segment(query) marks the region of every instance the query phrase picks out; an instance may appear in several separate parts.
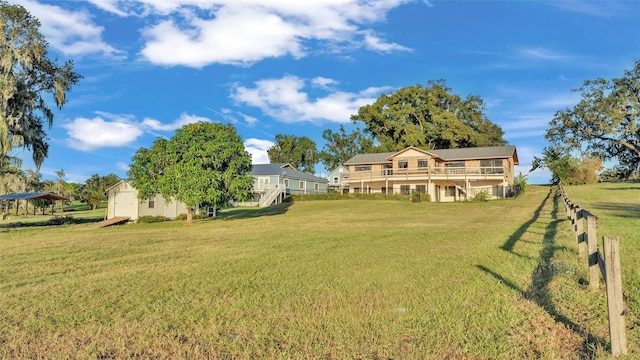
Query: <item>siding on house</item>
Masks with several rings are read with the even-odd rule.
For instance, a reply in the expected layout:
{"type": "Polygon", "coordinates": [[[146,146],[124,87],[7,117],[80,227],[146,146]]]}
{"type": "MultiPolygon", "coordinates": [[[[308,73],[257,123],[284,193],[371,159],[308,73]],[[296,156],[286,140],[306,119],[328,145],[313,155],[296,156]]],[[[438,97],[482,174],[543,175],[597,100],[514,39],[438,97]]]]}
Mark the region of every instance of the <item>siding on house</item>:
{"type": "Polygon", "coordinates": [[[345,181],[349,186],[349,192],[382,193],[397,193],[409,195],[413,191],[428,194],[433,201],[444,202],[472,198],[482,191],[486,191],[490,198],[508,197],[513,190],[514,168],[519,163],[515,146],[491,147],[438,150],[426,150],[410,147],[394,153],[358,154],[344,163],[349,167],[349,176],[345,181]]]}
{"type": "Polygon", "coordinates": [[[132,220],[136,220],[141,216],[164,216],[173,220],[178,214],[187,214],[187,206],[183,203],[175,200],[170,202],[160,195],[157,195],[150,199],[146,200],[138,200],[138,192],[131,184],[124,180],[122,180],[107,189],[108,200],[107,218],[120,217],[128,217],[132,220]]]}

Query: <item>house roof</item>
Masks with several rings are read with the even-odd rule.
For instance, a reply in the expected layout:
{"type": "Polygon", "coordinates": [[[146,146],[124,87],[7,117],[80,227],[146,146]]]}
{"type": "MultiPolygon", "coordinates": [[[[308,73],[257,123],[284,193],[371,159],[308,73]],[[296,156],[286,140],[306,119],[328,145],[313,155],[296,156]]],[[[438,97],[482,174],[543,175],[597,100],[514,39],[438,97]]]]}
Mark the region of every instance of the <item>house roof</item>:
{"type": "Polygon", "coordinates": [[[0,195],[0,200],[41,200],[45,199],[52,200],[69,200],[69,198],[63,196],[48,192],[39,192],[35,193],[16,193],[10,194],[0,195]]]}
{"type": "Polygon", "coordinates": [[[314,176],[314,175],[297,170],[294,167],[287,163],[276,163],[272,164],[254,164],[252,169],[251,176],[280,176],[284,178],[294,179],[299,180],[305,180],[317,182],[324,182],[328,181],[324,178],[314,176]]]}
{"type": "Polygon", "coordinates": [[[367,164],[380,163],[384,163],[388,162],[386,158],[397,153],[395,152],[387,152],[383,153],[372,153],[360,154],[356,155],[350,159],[345,162],[344,165],[367,164]]]}
{"type": "MultiPolygon", "coordinates": [[[[475,159],[514,158],[514,163],[518,165],[518,159],[515,146],[497,146],[493,147],[479,147],[452,149],[426,150],[415,149],[430,154],[446,161],[459,160],[475,159]]],[[[343,164],[348,165],[382,163],[388,163],[391,158],[400,153],[406,151],[410,147],[397,152],[373,153],[367,154],[359,154],[353,157],[343,164]]]]}
{"type": "Polygon", "coordinates": [[[476,159],[482,159],[505,158],[513,157],[516,165],[519,163],[515,146],[497,146],[495,147],[479,147],[469,148],[449,149],[431,150],[429,152],[447,161],[455,160],[476,159]]]}

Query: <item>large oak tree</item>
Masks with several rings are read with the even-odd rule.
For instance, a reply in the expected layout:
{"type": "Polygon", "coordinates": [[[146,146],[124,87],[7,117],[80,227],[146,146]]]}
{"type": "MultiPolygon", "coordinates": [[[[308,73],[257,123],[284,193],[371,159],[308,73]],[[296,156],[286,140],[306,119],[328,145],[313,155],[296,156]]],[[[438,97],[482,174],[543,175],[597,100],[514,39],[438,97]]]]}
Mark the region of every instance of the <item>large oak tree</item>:
{"type": "Polygon", "coordinates": [[[402,88],[390,94],[383,94],[372,104],[361,107],[356,115],[352,115],[351,120],[357,124],[361,122],[365,126],[364,130],[375,138],[379,144],[379,151],[396,151],[411,146],[427,149],[439,149],[507,145],[501,128],[489,120],[484,113],[484,101],[478,96],[471,95],[464,98],[451,93],[451,89],[447,87],[444,80],[428,81],[427,87],[419,85],[402,88]]]}
{"type": "Polygon", "coordinates": [[[573,107],[558,111],[551,122],[546,135],[552,146],[583,150],[589,155],[595,155],[605,159],[616,159],[622,164],[636,171],[640,160],[640,60],[637,60],[633,69],[625,72],[623,77],[606,80],[602,78],[585,81],[583,86],[573,91],[580,92],[582,98],[578,104],[573,107]]]}
{"type": "Polygon", "coordinates": [[[14,147],[23,147],[31,151],[36,167],[40,166],[48,154],[48,140],[45,131],[45,124],[51,127],[54,115],[43,95],[50,94],[59,109],[66,103],[66,94],[81,77],[73,71],[73,63],[69,60],[60,66],[48,58],[47,42],[39,31],[40,23],[22,6],[9,4],[5,1],[0,1],[0,30],[3,34],[0,38],[0,162],[14,147]]]}
{"type": "Polygon", "coordinates": [[[318,153],[315,142],[309,138],[305,136],[298,137],[294,135],[277,134],[275,137],[275,144],[267,150],[268,155],[271,163],[289,163],[298,170],[309,173],[314,173],[314,168],[318,161],[318,153]]]}
{"type": "Polygon", "coordinates": [[[195,207],[204,204],[220,207],[226,206],[232,201],[245,201],[252,197],[253,178],[250,174],[251,168],[251,156],[245,149],[241,139],[232,124],[225,125],[216,123],[197,123],[187,125],[177,130],[174,136],[168,140],[159,137],[149,149],[140,148],[133,157],[128,175],[132,185],[139,191],[139,199],[144,200],[160,194],[170,201],[174,199],[183,202],[188,208],[187,223],[191,224],[195,207]]]}
{"type": "Polygon", "coordinates": [[[320,159],[326,169],[330,171],[342,164],[357,154],[369,152],[373,150],[373,139],[357,129],[347,134],[342,124],[337,132],[328,129],[323,132],[322,136],[327,142],[320,153],[320,159]]]}

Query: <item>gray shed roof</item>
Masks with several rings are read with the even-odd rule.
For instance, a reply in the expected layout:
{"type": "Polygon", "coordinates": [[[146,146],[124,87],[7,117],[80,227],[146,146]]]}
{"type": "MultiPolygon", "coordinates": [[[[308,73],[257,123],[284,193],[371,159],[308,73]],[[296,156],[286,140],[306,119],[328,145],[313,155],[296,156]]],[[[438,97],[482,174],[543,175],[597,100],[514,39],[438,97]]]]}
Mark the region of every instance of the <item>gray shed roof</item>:
{"type": "MultiPolygon", "coordinates": [[[[506,158],[513,157],[515,164],[519,164],[515,146],[497,146],[493,147],[481,147],[450,149],[428,150],[420,150],[438,157],[446,161],[456,160],[479,159],[506,158]]],[[[400,152],[386,152],[382,153],[359,154],[353,157],[344,163],[346,165],[384,163],[389,162],[388,158],[392,157],[400,152]]]]}
{"type": "Polygon", "coordinates": [[[319,177],[314,176],[314,175],[297,170],[287,163],[276,163],[272,164],[254,164],[252,169],[251,176],[280,176],[284,178],[294,179],[299,180],[305,180],[317,182],[327,182],[327,179],[319,177]]]}
{"type": "Polygon", "coordinates": [[[36,200],[41,200],[45,199],[54,200],[69,200],[69,198],[59,195],[53,193],[45,192],[39,192],[35,193],[16,193],[10,194],[0,195],[0,200],[22,200],[26,199],[31,200],[31,199],[36,200]]]}

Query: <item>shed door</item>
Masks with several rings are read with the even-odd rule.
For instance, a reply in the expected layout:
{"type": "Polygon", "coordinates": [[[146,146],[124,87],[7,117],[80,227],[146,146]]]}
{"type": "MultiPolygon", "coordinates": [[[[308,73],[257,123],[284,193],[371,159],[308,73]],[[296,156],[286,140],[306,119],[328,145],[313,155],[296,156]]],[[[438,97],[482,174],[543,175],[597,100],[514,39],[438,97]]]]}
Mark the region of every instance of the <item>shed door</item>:
{"type": "Polygon", "coordinates": [[[128,217],[135,218],[134,207],[134,201],[136,201],[136,197],[134,192],[129,191],[127,192],[118,192],[115,194],[114,207],[114,217],[128,217]]]}

